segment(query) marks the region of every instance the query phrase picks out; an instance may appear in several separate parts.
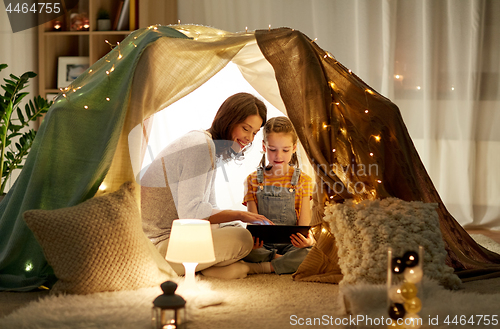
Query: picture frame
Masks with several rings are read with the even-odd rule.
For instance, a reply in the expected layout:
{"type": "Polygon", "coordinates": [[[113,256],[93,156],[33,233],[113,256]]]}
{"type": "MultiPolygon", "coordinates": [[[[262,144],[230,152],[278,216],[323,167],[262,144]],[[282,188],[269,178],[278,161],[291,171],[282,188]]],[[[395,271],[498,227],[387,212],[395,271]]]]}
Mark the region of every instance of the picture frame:
{"type": "Polygon", "coordinates": [[[62,56],[58,58],[58,71],[57,88],[64,88],[66,87],[81,74],[87,70],[90,65],[89,61],[89,57],[81,56],[62,56]]]}
{"type": "Polygon", "coordinates": [[[47,93],[45,99],[46,97],[46,100],[50,102],[50,101],[54,101],[55,99],[58,95],[57,93],[47,93]]]}

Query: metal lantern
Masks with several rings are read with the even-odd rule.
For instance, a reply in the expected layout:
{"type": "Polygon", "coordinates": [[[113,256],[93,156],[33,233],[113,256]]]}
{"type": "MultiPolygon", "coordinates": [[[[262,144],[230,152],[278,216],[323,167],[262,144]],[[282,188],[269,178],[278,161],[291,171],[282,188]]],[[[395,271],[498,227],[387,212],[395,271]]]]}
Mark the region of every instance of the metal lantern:
{"type": "Polygon", "coordinates": [[[177,284],[171,281],[167,281],[161,284],[161,288],[164,293],[156,298],[153,302],[152,315],[152,325],[153,329],[186,329],[186,311],[185,307],[186,301],[181,296],[174,294],[177,288],[177,284]]]}

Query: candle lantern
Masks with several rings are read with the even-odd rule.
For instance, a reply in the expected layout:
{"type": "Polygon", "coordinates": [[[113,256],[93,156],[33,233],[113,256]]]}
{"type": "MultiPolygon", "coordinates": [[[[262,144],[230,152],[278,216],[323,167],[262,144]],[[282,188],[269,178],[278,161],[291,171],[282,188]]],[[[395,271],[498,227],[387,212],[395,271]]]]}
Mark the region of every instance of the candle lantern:
{"type": "Polygon", "coordinates": [[[175,294],[175,290],[177,289],[177,284],[171,281],[167,281],[161,284],[161,288],[164,293],[156,298],[153,302],[152,315],[152,329],[186,329],[186,311],[185,307],[186,301],[180,296],[175,294]]]}

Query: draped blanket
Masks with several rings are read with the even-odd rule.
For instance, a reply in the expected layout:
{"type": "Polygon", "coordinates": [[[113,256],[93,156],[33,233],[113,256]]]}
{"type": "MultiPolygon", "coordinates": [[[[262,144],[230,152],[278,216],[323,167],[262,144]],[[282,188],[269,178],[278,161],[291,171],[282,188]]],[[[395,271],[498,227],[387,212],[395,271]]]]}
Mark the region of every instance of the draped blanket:
{"type": "MultiPolygon", "coordinates": [[[[464,280],[500,275],[500,256],[478,246],[447,211],[429,177],[411,140],[397,106],[379,94],[300,32],[285,28],[244,33],[230,33],[203,26],[177,25],[168,27],[156,26],[135,31],[84,73],[59,95],[43,121],[25,165],[18,179],[0,205],[0,290],[30,290],[43,284],[51,285],[56,279],[44,256],[43,251],[22,219],[23,212],[30,209],[55,209],[72,206],[101,193],[98,186],[106,186],[107,191],[116,191],[123,182],[136,179],[133,168],[140,167],[149,133],[147,118],[186,95],[207,81],[237,55],[244,46],[257,42],[263,57],[272,65],[280,94],[271,96],[283,102],[287,114],[293,123],[316,175],[318,190],[314,198],[314,224],[321,224],[325,201],[340,202],[351,197],[357,200],[394,197],[409,201],[437,202],[440,224],[448,255],[447,262],[464,280]],[[143,133],[138,143],[129,143],[129,133],[139,124],[143,133]]],[[[334,238],[327,232],[319,237],[316,251],[306,258],[309,274],[319,281],[338,282],[339,278],[334,238]]],[[[250,77],[244,60],[238,63],[245,77],[258,91],[259,75],[250,77]]],[[[250,58],[245,62],[254,63],[259,60],[250,58]]]]}

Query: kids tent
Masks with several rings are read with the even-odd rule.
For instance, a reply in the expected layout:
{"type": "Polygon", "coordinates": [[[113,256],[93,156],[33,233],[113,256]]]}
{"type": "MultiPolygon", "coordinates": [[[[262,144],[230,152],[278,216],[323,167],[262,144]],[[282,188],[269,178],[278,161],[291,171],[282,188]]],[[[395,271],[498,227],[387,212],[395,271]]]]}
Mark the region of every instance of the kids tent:
{"type": "MultiPolygon", "coordinates": [[[[318,192],[314,195],[313,224],[321,223],[325,201],[359,200],[395,197],[403,200],[437,203],[441,230],[447,253],[446,263],[462,278],[482,278],[500,274],[500,256],[477,245],[446,209],[431,181],[410,138],[398,108],[388,99],[379,94],[301,32],[286,28],[239,33],[231,33],[204,26],[177,25],[173,26],[153,26],[135,31],[60,93],[44,119],[25,165],[18,179],[0,205],[0,290],[30,290],[43,284],[50,285],[55,279],[41,247],[23,220],[23,212],[32,209],[56,209],[73,206],[102,193],[99,186],[106,186],[106,191],[116,191],[125,181],[135,181],[145,152],[149,131],[148,118],[202,85],[231,61],[238,66],[244,78],[267,100],[292,120],[316,177],[318,192]],[[378,172],[367,175],[345,168],[362,165],[378,165],[378,172]],[[137,143],[129,143],[129,135],[138,125],[140,129],[137,143]]],[[[317,246],[328,266],[306,259],[304,263],[319,281],[338,282],[339,272],[335,266],[335,242],[331,235],[320,236],[317,246]]]]}

